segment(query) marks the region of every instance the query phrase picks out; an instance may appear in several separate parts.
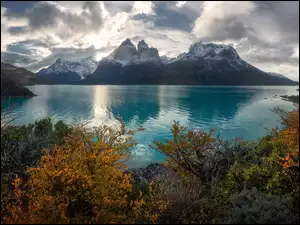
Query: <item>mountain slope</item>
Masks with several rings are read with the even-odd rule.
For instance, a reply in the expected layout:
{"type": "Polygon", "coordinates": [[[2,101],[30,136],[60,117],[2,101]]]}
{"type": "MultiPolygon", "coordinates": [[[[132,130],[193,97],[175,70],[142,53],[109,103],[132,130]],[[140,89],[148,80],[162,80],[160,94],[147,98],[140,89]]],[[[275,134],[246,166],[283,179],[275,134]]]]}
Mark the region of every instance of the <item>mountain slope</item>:
{"type": "Polygon", "coordinates": [[[127,39],[107,57],[103,58],[99,63],[95,72],[80,82],[83,84],[151,84],[214,85],[295,85],[299,82],[295,82],[283,76],[277,76],[264,72],[242,60],[234,48],[226,45],[208,44],[204,44],[200,41],[191,45],[187,53],[183,53],[175,58],[169,59],[164,56],[160,58],[157,49],[151,48],[143,41],[138,42],[138,49],[131,43],[130,39],[127,39]]]}
{"type": "Polygon", "coordinates": [[[27,88],[23,86],[25,85],[32,85],[35,81],[35,74],[23,68],[18,68],[9,64],[3,63],[1,61],[1,97],[6,96],[20,96],[29,97],[36,96],[27,88]]]}
{"type": "Polygon", "coordinates": [[[94,72],[97,66],[97,61],[96,61],[91,57],[90,57],[79,60],[70,61],[59,58],[57,59],[55,63],[48,67],[41,70],[37,73],[38,83],[51,83],[55,84],[74,83],[78,82],[94,72]]]}
{"type": "Polygon", "coordinates": [[[36,81],[36,75],[30,71],[24,68],[19,68],[7,63],[2,63],[1,61],[1,70],[15,82],[21,85],[33,85],[36,81]]]}

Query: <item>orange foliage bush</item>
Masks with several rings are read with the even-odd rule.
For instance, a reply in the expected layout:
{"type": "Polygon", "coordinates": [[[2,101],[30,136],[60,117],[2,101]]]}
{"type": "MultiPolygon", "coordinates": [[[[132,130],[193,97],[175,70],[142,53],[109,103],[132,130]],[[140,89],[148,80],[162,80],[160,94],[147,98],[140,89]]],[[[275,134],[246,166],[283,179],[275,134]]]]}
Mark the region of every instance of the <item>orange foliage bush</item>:
{"type": "Polygon", "coordinates": [[[212,135],[214,131],[212,128],[209,133],[202,131],[190,131],[192,130],[186,132],[187,128],[179,125],[179,122],[175,122],[172,127],[171,131],[173,135],[173,140],[165,140],[165,143],[160,141],[155,141],[151,147],[167,156],[167,165],[177,171],[183,176],[194,175],[198,177],[203,177],[202,167],[205,162],[205,157],[208,152],[209,151],[213,150],[213,143],[215,139],[212,135]]]}
{"type": "Polygon", "coordinates": [[[75,129],[71,136],[67,138],[66,143],[60,146],[56,146],[53,150],[47,152],[39,162],[37,167],[28,169],[29,179],[23,187],[20,186],[21,182],[19,178],[14,181],[15,188],[10,201],[2,209],[2,221],[6,223],[135,223],[141,221],[155,222],[159,217],[160,213],[166,208],[166,203],[153,197],[149,198],[145,198],[142,194],[134,195],[132,188],[132,179],[129,173],[123,173],[126,169],[124,162],[128,159],[130,147],[135,144],[132,140],[133,131],[126,132],[123,126],[117,131],[107,127],[94,130],[93,134],[97,136],[97,141],[91,142],[92,133],[82,128],[75,129]]]}
{"type": "Polygon", "coordinates": [[[284,168],[295,167],[299,167],[299,106],[295,106],[297,107],[292,111],[290,112],[286,112],[283,110],[278,108],[274,110],[281,118],[281,121],[284,126],[283,130],[278,131],[275,137],[274,141],[283,145],[288,149],[285,150],[286,154],[284,157],[280,157],[280,162],[284,168]]]}

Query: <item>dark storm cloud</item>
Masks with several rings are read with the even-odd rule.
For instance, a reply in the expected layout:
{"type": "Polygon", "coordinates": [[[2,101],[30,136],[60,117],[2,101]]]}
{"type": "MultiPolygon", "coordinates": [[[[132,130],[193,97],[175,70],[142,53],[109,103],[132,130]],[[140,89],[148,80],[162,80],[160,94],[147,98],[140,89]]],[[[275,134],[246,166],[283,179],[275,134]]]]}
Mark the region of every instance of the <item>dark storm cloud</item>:
{"type": "Polygon", "coordinates": [[[1,1],[1,6],[6,8],[5,16],[10,17],[24,17],[25,15],[26,10],[30,8],[35,4],[38,2],[36,1],[1,1]]]}
{"type": "Polygon", "coordinates": [[[33,9],[28,12],[29,24],[30,27],[34,30],[34,29],[38,29],[46,27],[52,27],[56,26],[59,21],[64,17],[64,13],[59,9],[58,5],[55,4],[50,2],[40,2],[35,5],[34,5],[33,9]]]}
{"type": "Polygon", "coordinates": [[[195,11],[183,6],[184,7],[180,8],[176,7],[176,1],[152,1],[152,9],[154,13],[154,15],[147,15],[143,13],[137,14],[133,16],[134,19],[139,20],[149,21],[153,22],[156,27],[166,28],[171,29],[177,29],[189,32],[192,30],[193,24],[195,20],[198,16],[198,13],[195,11]]]}
{"type": "Polygon", "coordinates": [[[73,32],[85,32],[91,30],[100,30],[102,23],[101,11],[99,7],[98,2],[86,2],[83,7],[81,13],[79,14],[64,10],[59,4],[51,2],[40,2],[35,4],[32,10],[28,11],[29,25],[33,30],[44,28],[57,28],[63,24],[64,24],[67,29],[73,32]]]}
{"type": "Polygon", "coordinates": [[[67,10],[61,6],[57,3],[48,1],[42,2],[36,2],[32,7],[25,10],[21,12],[14,12],[9,8],[5,11],[4,15],[9,20],[13,18],[23,18],[29,21],[27,27],[9,27],[8,32],[12,35],[19,35],[28,34],[32,32],[37,31],[51,32],[55,34],[59,37],[64,40],[68,39],[75,35],[84,35],[88,32],[96,32],[100,30],[102,26],[103,21],[102,16],[102,12],[100,7],[99,2],[91,2],[89,1],[84,4],[80,13],[76,13],[70,10],[67,10]]]}

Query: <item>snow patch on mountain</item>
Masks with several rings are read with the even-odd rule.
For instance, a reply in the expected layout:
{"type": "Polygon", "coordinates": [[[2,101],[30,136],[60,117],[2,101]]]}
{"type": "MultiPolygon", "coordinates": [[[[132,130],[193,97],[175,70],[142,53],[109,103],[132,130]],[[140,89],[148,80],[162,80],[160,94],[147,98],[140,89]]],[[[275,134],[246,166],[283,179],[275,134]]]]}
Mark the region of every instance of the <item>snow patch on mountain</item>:
{"type": "Polygon", "coordinates": [[[175,58],[174,58],[167,60],[163,60],[164,63],[167,64],[173,63],[177,61],[192,60],[197,60],[201,59],[206,60],[225,60],[233,67],[238,68],[238,66],[248,67],[250,65],[249,64],[242,60],[239,56],[235,49],[232,47],[227,45],[223,45],[208,43],[210,44],[204,44],[200,41],[191,45],[188,52],[186,53],[182,53],[175,58]]]}
{"type": "Polygon", "coordinates": [[[55,73],[57,74],[59,73],[74,72],[81,76],[81,79],[85,78],[88,75],[93,73],[96,69],[98,64],[96,60],[93,59],[93,57],[87,57],[89,58],[85,58],[78,60],[67,60],[59,58],[57,59],[55,63],[50,66],[50,67],[42,69],[38,74],[41,75],[46,76],[46,75],[55,73]]]}

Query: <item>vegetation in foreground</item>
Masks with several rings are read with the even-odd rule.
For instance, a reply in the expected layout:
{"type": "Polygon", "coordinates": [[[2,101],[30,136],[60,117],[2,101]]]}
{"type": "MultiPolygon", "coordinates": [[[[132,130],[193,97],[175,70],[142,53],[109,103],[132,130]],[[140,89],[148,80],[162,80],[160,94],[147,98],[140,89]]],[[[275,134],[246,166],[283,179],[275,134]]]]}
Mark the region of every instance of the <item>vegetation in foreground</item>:
{"type": "Polygon", "coordinates": [[[159,176],[150,181],[146,179],[135,180],[124,164],[130,156],[130,150],[135,144],[132,137],[136,131],[126,130],[123,122],[118,129],[105,126],[89,129],[81,124],[68,125],[60,121],[54,124],[49,118],[24,126],[14,126],[6,125],[1,127],[1,223],[160,223],[246,223],[288,224],[299,223],[299,106],[292,111],[286,112],[278,108],[273,111],[280,115],[284,127],[280,129],[273,129],[258,141],[230,140],[214,137],[213,132],[191,131],[175,122],[171,129],[174,138],[163,142],[154,141],[151,147],[167,156],[166,166],[178,174],[176,179],[168,179],[164,176],[159,176]]]}

